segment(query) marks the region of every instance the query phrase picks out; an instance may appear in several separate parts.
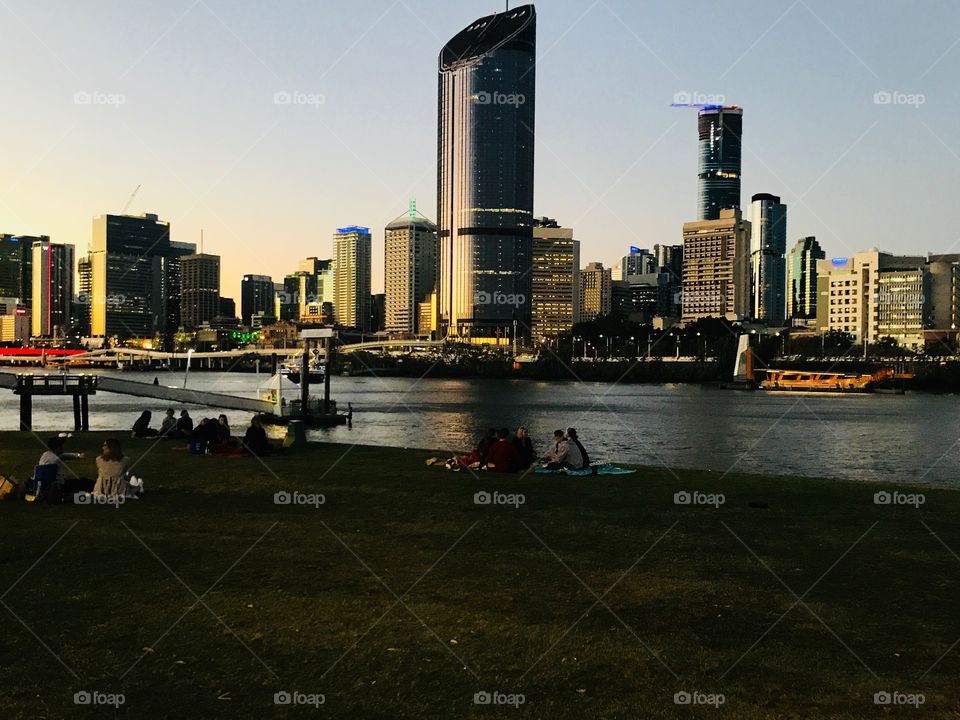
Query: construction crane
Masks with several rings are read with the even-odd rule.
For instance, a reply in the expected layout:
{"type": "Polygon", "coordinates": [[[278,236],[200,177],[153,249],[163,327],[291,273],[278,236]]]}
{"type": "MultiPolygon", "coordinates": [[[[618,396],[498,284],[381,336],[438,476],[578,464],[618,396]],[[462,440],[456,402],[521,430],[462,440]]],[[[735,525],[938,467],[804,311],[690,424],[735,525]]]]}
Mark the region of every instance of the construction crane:
{"type": "Polygon", "coordinates": [[[141,187],[141,184],[138,184],[135,189],[130,196],[122,210],[120,214],[122,215],[126,213],[138,192],[141,187]]]}

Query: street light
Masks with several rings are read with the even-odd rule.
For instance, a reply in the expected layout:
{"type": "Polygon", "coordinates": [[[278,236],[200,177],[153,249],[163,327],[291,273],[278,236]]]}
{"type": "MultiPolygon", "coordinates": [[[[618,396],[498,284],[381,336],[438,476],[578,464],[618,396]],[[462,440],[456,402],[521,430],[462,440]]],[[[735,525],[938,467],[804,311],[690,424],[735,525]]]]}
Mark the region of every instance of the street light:
{"type": "Polygon", "coordinates": [[[183,384],[183,388],[185,389],[187,385],[187,379],[189,374],[192,354],[195,352],[192,348],[187,351],[187,355],[186,366],[183,384]]]}

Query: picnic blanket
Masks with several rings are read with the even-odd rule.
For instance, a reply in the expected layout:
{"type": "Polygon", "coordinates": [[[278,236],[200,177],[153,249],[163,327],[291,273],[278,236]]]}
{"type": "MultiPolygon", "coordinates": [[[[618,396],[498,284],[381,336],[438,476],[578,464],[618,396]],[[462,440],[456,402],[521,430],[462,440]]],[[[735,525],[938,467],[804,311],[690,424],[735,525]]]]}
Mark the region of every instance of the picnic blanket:
{"type": "Polygon", "coordinates": [[[637,470],[623,468],[609,464],[603,464],[584,469],[568,469],[568,468],[553,470],[546,468],[536,468],[535,474],[562,474],[574,476],[607,475],[633,474],[637,470]]]}

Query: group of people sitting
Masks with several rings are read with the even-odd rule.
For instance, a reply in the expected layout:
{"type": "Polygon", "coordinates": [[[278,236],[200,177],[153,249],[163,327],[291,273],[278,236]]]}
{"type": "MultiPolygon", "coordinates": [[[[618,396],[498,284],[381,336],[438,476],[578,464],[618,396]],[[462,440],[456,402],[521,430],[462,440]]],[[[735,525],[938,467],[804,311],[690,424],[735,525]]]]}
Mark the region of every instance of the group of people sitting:
{"type": "Polygon", "coordinates": [[[521,426],[512,437],[508,428],[489,429],[477,444],[476,448],[468,455],[455,457],[446,462],[447,467],[454,470],[469,469],[490,470],[510,473],[540,467],[551,470],[574,469],[579,470],[590,468],[589,455],[579,439],[575,429],[555,430],[551,445],[552,449],[538,459],[527,429],[521,426]]]}
{"type": "Polygon", "coordinates": [[[46,449],[37,462],[36,475],[47,475],[42,486],[35,486],[34,494],[45,494],[48,502],[64,501],[71,502],[76,493],[91,493],[96,496],[139,498],[143,490],[143,484],[140,479],[130,476],[130,458],[124,455],[119,440],[108,437],[102,444],[102,453],[95,458],[97,476],[96,480],[80,477],[71,470],[66,472],[65,460],[85,460],[85,454],[66,452],[65,447],[69,435],[61,434],[47,439],[46,449]]]}
{"type": "Polygon", "coordinates": [[[253,455],[262,456],[271,454],[271,446],[261,422],[255,417],[246,431],[242,441],[232,435],[227,415],[221,414],[216,418],[204,418],[195,426],[193,420],[186,409],[181,410],[179,418],[175,418],[175,409],[168,408],[159,430],[150,427],[152,412],[145,409],[133,425],[132,434],[135,438],[159,437],[166,439],[187,439],[192,452],[201,454],[245,451],[253,455]]]}

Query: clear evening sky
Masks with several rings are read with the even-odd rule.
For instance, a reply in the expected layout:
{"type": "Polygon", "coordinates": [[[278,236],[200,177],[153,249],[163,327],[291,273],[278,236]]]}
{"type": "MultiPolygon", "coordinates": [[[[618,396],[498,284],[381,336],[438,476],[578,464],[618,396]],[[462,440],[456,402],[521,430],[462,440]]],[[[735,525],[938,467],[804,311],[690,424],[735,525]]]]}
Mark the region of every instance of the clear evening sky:
{"type": "MultiPolygon", "coordinates": [[[[134,187],[143,184],[128,212],[156,212],[172,223],[174,241],[197,241],[203,227],[206,251],[221,254],[223,293],[237,298],[242,273],[286,274],[306,255],[330,256],[335,227],[367,224],[374,234],[374,290],[382,289],[383,225],[404,212],[411,197],[428,217],[436,216],[436,59],[442,44],[470,22],[505,5],[487,0],[276,0],[59,1],[1,0],[0,43],[3,49],[0,232],[47,235],[86,251],[93,215],[121,211],[134,187]]],[[[676,93],[719,95],[744,107],[743,203],[755,192],[778,193],[789,206],[788,246],[801,236],[816,235],[830,257],[874,246],[897,253],[960,252],[960,206],[955,198],[960,172],[960,2],[944,1],[764,0],[711,1],[545,0],[538,3],[536,212],[572,226],[582,243],[582,261],[612,262],[632,245],[680,242],[681,224],[696,215],[696,111],[669,107],[676,93]]]]}

